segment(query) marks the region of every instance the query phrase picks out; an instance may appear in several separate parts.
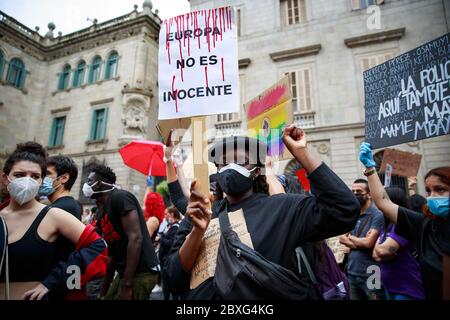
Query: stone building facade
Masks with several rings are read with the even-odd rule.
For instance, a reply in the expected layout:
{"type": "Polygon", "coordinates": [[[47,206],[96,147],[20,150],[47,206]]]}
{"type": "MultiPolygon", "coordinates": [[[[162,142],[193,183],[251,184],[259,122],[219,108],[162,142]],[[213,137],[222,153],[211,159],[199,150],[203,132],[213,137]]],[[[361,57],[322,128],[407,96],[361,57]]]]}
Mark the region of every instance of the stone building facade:
{"type": "MultiPolygon", "coordinates": [[[[72,191],[74,196],[87,203],[81,196],[80,187],[90,165],[97,162],[105,163],[114,169],[118,177],[118,183],[142,198],[145,186],[145,176],[124,166],[117,149],[133,139],[159,140],[155,127],[158,112],[157,63],[159,25],[161,21],[149,1],[145,1],[142,10],[135,9],[126,15],[101,23],[95,21],[91,27],[64,36],[52,34],[56,26],[49,24],[49,31],[43,36],[0,11],[0,164],[19,141],[35,140],[47,146],[50,154],[66,154],[74,158],[80,169],[80,176],[72,191]]],[[[449,32],[450,3],[438,0],[190,0],[192,10],[232,5],[236,7],[239,38],[239,70],[241,106],[288,73],[296,83],[292,88],[296,98],[295,122],[307,131],[311,147],[349,186],[356,177],[361,177],[363,169],[358,160],[359,143],[364,140],[364,117],[362,71],[449,32]],[[379,12],[379,23],[370,19],[379,12]]],[[[432,168],[450,164],[450,135],[401,145],[394,148],[423,154],[418,177],[418,191],[424,195],[423,175],[432,168]]],[[[246,133],[246,120],[242,107],[239,113],[207,117],[208,141],[210,145],[219,137],[246,133]]],[[[295,161],[285,160],[275,168],[278,173],[293,173],[299,168],[295,161]]],[[[182,144],[185,155],[190,153],[191,137],[187,132],[182,144]]],[[[376,157],[380,161],[382,153],[376,157]]]]}
{"type": "MultiPolygon", "coordinates": [[[[241,94],[241,106],[286,74],[290,74],[296,84],[292,86],[297,107],[294,113],[295,123],[306,129],[312,149],[349,185],[357,178],[362,176],[363,168],[358,159],[359,145],[364,139],[364,100],[362,72],[367,69],[410,50],[449,32],[450,14],[450,2],[437,0],[232,0],[191,0],[191,11],[229,5],[236,6],[239,42],[239,71],[241,94]]],[[[394,146],[398,149],[423,154],[418,177],[418,191],[424,195],[423,175],[434,167],[450,165],[450,135],[394,146]]],[[[208,118],[209,140],[212,144],[216,138],[228,135],[245,133],[245,114],[242,108],[239,114],[215,116],[208,118]]],[[[283,161],[277,168],[278,173],[293,173],[298,168],[295,161],[283,161]]],[[[381,161],[383,153],[378,153],[377,160],[381,161]]],[[[184,144],[188,149],[189,141],[188,136],[184,144]]]]}
{"type": "Polygon", "coordinates": [[[158,36],[161,22],[150,1],[145,1],[140,11],[137,6],[130,13],[102,23],[94,21],[91,27],[64,36],[53,34],[54,24],[49,23],[49,30],[44,37],[36,31],[31,30],[5,13],[0,12],[0,159],[2,163],[18,142],[34,140],[46,146],[50,155],[63,154],[72,157],[79,167],[79,177],[71,193],[85,203],[90,201],[82,196],[80,188],[91,165],[95,163],[105,163],[113,168],[118,178],[117,183],[132,192],[141,200],[144,194],[146,183],[145,176],[123,165],[118,149],[130,141],[136,139],[158,140],[159,136],[155,128],[157,117],[157,66],[158,36]]]}

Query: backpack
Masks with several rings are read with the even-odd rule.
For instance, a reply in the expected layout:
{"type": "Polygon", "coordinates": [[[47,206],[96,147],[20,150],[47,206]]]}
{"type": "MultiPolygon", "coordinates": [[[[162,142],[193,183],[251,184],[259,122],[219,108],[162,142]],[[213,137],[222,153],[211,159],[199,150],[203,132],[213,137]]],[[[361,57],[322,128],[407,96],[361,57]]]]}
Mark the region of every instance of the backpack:
{"type": "Polygon", "coordinates": [[[298,262],[299,272],[302,275],[302,262],[310,279],[318,293],[324,300],[349,300],[349,283],[345,274],[341,271],[331,250],[325,242],[321,241],[314,244],[314,259],[310,259],[315,262],[311,265],[302,247],[295,248],[298,262]]]}
{"type": "Polygon", "coordinates": [[[292,271],[268,260],[253,249],[242,243],[236,233],[231,229],[229,218],[227,212],[222,212],[219,216],[220,229],[222,235],[220,241],[217,259],[217,264],[213,282],[217,293],[222,299],[231,300],[243,299],[248,300],[273,299],[293,299],[298,300],[312,298],[314,294],[309,284],[302,280],[292,271]]]}

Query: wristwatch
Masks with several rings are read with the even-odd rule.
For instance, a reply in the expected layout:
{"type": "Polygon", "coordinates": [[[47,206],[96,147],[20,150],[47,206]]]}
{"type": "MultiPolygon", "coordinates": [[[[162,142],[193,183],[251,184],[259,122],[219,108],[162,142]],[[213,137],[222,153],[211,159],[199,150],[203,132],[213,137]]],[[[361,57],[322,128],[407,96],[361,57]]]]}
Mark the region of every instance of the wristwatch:
{"type": "Polygon", "coordinates": [[[375,167],[374,167],[370,169],[366,168],[363,172],[363,174],[367,177],[375,173],[376,173],[376,171],[375,167]]]}

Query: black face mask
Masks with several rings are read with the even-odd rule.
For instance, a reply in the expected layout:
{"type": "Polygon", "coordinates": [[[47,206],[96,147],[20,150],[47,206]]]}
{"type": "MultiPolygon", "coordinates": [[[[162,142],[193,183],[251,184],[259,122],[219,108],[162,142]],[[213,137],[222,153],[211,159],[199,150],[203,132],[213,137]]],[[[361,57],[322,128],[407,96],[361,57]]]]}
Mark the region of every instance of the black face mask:
{"type": "Polygon", "coordinates": [[[355,196],[359,202],[361,207],[364,205],[367,200],[365,193],[364,195],[362,194],[355,194],[355,196]]]}
{"type": "Polygon", "coordinates": [[[230,169],[217,174],[218,183],[221,189],[227,194],[231,196],[239,196],[243,194],[253,187],[253,180],[250,175],[250,177],[246,177],[233,169],[230,169]]]}

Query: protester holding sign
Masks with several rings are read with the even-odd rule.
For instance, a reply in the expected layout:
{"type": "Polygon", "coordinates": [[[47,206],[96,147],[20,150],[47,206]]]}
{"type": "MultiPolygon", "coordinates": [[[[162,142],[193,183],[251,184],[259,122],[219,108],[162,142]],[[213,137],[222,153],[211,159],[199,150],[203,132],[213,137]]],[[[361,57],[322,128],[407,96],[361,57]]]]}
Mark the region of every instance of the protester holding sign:
{"type": "Polygon", "coordinates": [[[390,221],[396,224],[396,233],[416,243],[419,255],[420,268],[425,292],[427,299],[443,299],[443,277],[444,263],[450,253],[450,226],[449,211],[450,189],[450,167],[437,168],[430,171],[425,175],[425,184],[428,197],[423,214],[417,213],[392,202],[385,191],[377,174],[370,144],[362,143],[360,147],[360,160],[366,168],[364,173],[368,178],[371,193],[376,205],[390,221]]]}
{"type": "MultiPolygon", "coordinates": [[[[208,209],[209,201],[206,196],[193,192],[186,216],[180,226],[171,253],[166,262],[165,267],[166,276],[170,290],[175,294],[188,291],[187,299],[224,299],[218,294],[211,277],[190,291],[190,279],[205,233],[212,218],[242,209],[244,214],[246,226],[251,237],[253,248],[267,259],[298,274],[295,250],[302,243],[321,240],[350,231],[355,225],[359,212],[359,205],[352,193],[339,177],[310,153],[307,146],[307,138],[302,130],[292,125],[283,130],[283,141],[287,148],[307,171],[311,182],[313,195],[295,194],[281,194],[269,196],[265,177],[261,174],[265,161],[267,145],[260,141],[246,137],[235,137],[225,138],[210,150],[210,157],[219,169],[218,178],[219,188],[227,194],[224,199],[213,204],[212,211],[208,209]]],[[[304,298],[317,298],[306,284],[298,289],[304,298]]],[[[260,292],[261,298],[267,294],[260,292]]]]}
{"type": "MultiPolygon", "coordinates": [[[[416,257],[417,250],[416,245],[407,239],[397,234],[395,230],[395,225],[387,220],[373,251],[373,257],[375,261],[380,262],[381,272],[381,278],[385,291],[387,300],[424,300],[425,296],[419,267],[419,263],[416,257]]],[[[392,202],[402,207],[410,209],[410,205],[405,191],[397,187],[389,187],[385,189],[392,202]]]]}

